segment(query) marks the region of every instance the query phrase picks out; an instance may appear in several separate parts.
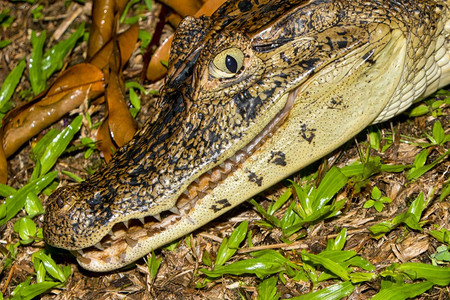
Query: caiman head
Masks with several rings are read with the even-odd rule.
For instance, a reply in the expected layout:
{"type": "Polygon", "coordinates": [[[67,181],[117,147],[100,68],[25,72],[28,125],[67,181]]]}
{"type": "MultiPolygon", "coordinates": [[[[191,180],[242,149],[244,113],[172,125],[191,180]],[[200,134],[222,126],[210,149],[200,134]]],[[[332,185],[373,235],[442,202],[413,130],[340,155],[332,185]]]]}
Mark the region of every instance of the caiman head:
{"type": "Polygon", "coordinates": [[[395,96],[408,69],[405,65],[407,45],[402,21],[378,2],[371,8],[369,2],[312,0],[303,1],[234,0],[225,4],[210,18],[186,18],[177,30],[171,51],[168,75],[159,102],[159,116],[156,121],[146,124],[126,146],[119,150],[105,168],[80,184],[60,188],[49,199],[45,217],[44,233],[46,242],[57,247],[73,250],[81,266],[92,271],[107,271],[127,265],[153,250],[194,230],[338,147],[375,120],[395,96]]]}

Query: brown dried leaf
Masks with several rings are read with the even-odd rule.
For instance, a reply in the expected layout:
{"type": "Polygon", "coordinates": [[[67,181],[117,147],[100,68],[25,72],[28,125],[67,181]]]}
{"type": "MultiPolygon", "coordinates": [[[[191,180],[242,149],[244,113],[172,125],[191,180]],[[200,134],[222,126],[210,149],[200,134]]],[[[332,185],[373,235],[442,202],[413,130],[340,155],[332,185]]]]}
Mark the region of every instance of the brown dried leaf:
{"type": "Polygon", "coordinates": [[[167,68],[160,62],[163,61],[168,62],[169,58],[169,53],[171,45],[173,38],[173,34],[167,39],[166,39],[156,51],[152,57],[148,66],[146,74],[146,78],[151,81],[156,81],[162,78],[166,74],[167,68]]]}
{"type": "Polygon", "coordinates": [[[115,143],[120,147],[122,146],[132,138],[137,129],[137,125],[130,113],[126,101],[119,76],[115,72],[111,72],[108,87],[106,93],[106,97],[108,108],[108,122],[112,137],[115,143]]]}
{"type": "Polygon", "coordinates": [[[93,2],[92,15],[92,23],[90,31],[88,47],[88,58],[93,57],[106,43],[110,41],[115,32],[118,18],[115,16],[120,16],[127,2],[126,0],[96,0],[93,2]]]}
{"type": "MultiPolygon", "coordinates": [[[[152,57],[147,69],[146,78],[151,81],[155,81],[163,77],[167,71],[167,69],[160,61],[169,61],[169,53],[171,45],[173,38],[172,34],[168,39],[166,39],[156,51],[152,57]]],[[[205,2],[203,6],[194,14],[195,17],[199,17],[204,15],[209,16],[223,4],[227,0],[210,0],[205,2]]]]}
{"type": "Polygon", "coordinates": [[[108,123],[108,117],[107,115],[99,128],[97,132],[97,149],[102,153],[104,158],[106,162],[109,162],[112,156],[113,152],[116,148],[110,134],[110,129],[108,123]]]}
{"type": "Polygon", "coordinates": [[[3,138],[2,143],[4,152],[7,158],[14,153],[20,146],[45,128],[59,119],[65,114],[78,106],[86,99],[93,98],[104,92],[104,81],[103,72],[95,66],[87,63],[83,63],[74,66],[61,73],[59,76],[47,90],[39,95],[33,100],[25,104],[10,111],[2,120],[3,126],[1,129],[3,133],[3,138]]]}
{"type": "Polygon", "coordinates": [[[193,16],[200,8],[201,10],[202,2],[198,0],[188,0],[190,1],[184,0],[161,0],[159,1],[170,7],[176,12],[180,15],[184,17],[189,15],[193,16]]]}
{"type": "MultiPolygon", "coordinates": [[[[122,62],[121,69],[126,62],[127,62],[135,48],[138,37],[139,27],[137,23],[128,29],[117,36],[117,41],[120,51],[121,62],[122,62]]],[[[113,49],[114,39],[111,39],[88,61],[101,69],[102,69],[108,65],[113,49]]]]}
{"type": "Polygon", "coordinates": [[[115,0],[97,0],[93,1],[92,14],[92,23],[90,31],[89,38],[87,54],[89,58],[95,55],[100,48],[111,39],[113,29],[115,0]]]}

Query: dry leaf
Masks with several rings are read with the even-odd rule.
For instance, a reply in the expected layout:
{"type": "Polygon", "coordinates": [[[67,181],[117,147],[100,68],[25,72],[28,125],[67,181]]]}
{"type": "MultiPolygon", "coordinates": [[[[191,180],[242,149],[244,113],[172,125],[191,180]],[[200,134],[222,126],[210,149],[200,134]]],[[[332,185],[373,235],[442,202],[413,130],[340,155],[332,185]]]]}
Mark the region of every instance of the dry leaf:
{"type": "Polygon", "coordinates": [[[104,83],[103,72],[94,65],[84,63],[71,67],[60,75],[47,90],[39,95],[33,100],[25,104],[10,111],[2,120],[3,126],[1,129],[3,133],[3,138],[2,143],[5,155],[8,157],[14,153],[22,144],[51,124],[58,120],[65,114],[78,106],[86,99],[92,98],[97,96],[104,92],[104,83]]]}
{"type": "Polygon", "coordinates": [[[96,0],[93,2],[92,15],[92,23],[90,31],[88,46],[88,58],[93,57],[106,43],[110,41],[115,32],[117,20],[116,15],[119,16],[122,12],[128,1],[124,0],[96,0]]]}
{"type": "Polygon", "coordinates": [[[182,0],[160,0],[160,3],[161,2],[168,6],[172,8],[175,12],[183,17],[185,17],[189,15],[192,16],[196,14],[196,12],[200,10],[202,5],[202,2],[198,0],[188,0],[190,1],[182,0]]]}
{"type": "Polygon", "coordinates": [[[110,129],[108,123],[108,116],[106,116],[104,120],[100,126],[97,132],[97,149],[103,154],[103,158],[104,158],[106,162],[109,162],[112,156],[114,149],[116,148],[110,134],[110,129]]]}
{"type": "MultiPolygon", "coordinates": [[[[127,62],[135,48],[138,37],[139,27],[137,23],[128,29],[117,36],[117,42],[120,50],[121,62],[122,62],[121,69],[126,62],[127,62]]],[[[91,63],[102,69],[108,65],[113,49],[114,40],[112,38],[108,43],[103,46],[89,61],[91,63]]]]}
{"type": "Polygon", "coordinates": [[[122,88],[122,84],[117,73],[111,72],[108,86],[106,92],[106,97],[108,108],[108,124],[110,129],[112,140],[120,147],[122,146],[132,138],[137,129],[137,125],[136,122],[130,114],[122,88]]]}

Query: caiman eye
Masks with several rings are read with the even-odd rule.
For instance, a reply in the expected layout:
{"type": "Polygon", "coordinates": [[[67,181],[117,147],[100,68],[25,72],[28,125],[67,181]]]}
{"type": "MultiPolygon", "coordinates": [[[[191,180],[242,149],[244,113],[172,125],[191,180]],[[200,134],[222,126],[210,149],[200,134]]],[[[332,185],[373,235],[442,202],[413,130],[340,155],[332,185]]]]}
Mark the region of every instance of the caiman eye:
{"type": "Polygon", "coordinates": [[[234,76],[242,67],[244,59],[244,54],[240,49],[236,48],[229,48],[222,51],[214,57],[213,61],[210,63],[209,67],[210,75],[216,78],[230,78],[234,76]]]}

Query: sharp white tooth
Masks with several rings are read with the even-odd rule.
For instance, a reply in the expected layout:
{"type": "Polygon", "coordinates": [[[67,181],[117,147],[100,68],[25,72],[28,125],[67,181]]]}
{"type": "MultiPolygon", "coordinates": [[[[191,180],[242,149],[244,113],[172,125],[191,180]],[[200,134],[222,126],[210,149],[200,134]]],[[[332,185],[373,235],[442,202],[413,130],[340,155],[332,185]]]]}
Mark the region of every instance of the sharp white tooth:
{"type": "Polygon", "coordinates": [[[178,215],[180,214],[180,212],[178,208],[174,206],[175,207],[173,207],[170,209],[168,210],[171,212],[178,215]]]}
{"type": "Polygon", "coordinates": [[[94,247],[102,251],[104,250],[104,249],[101,243],[99,241],[98,243],[94,245],[94,247]]]}
{"type": "Polygon", "coordinates": [[[186,190],[182,193],[185,195],[189,197],[190,195],[188,191],[189,190],[186,190]]]}
{"type": "Polygon", "coordinates": [[[161,217],[159,213],[152,216],[159,221],[161,221],[161,217]]]}
{"type": "Polygon", "coordinates": [[[77,250],[77,253],[81,255],[82,257],[84,254],[83,250],[77,250]]]}
{"type": "Polygon", "coordinates": [[[140,222],[144,225],[145,225],[145,222],[144,217],[140,217],[142,218],[139,218],[140,222]]]}
{"type": "Polygon", "coordinates": [[[193,181],[198,184],[200,183],[200,182],[199,178],[197,178],[193,181]]]}
{"type": "Polygon", "coordinates": [[[128,230],[129,226],[129,221],[127,220],[128,221],[123,221],[123,223],[128,230]]]}
{"type": "Polygon", "coordinates": [[[201,199],[206,196],[206,193],[201,191],[198,191],[197,194],[199,198],[200,199],[201,199]]]}
{"type": "Polygon", "coordinates": [[[211,169],[206,172],[210,175],[212,175],[212,170],[211,169]]]}

